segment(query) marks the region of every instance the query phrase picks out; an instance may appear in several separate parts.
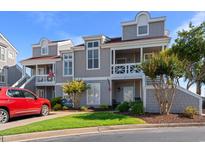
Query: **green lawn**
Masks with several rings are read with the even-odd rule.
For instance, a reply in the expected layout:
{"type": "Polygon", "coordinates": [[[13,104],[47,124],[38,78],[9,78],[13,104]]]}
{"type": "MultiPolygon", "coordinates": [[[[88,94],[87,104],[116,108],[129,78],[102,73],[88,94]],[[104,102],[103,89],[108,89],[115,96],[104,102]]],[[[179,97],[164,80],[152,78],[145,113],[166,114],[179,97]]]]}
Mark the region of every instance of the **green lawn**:
{"type": "Polygon", "coordinates": [[[13,128],[1,131],[0,130],[0,135],[8,135],[25,133],[36,132],[54,130],[66,129],[77,128],[89,127],[100,126],[119,125],[128,124],[143,124],[146,122],[140,119],[124,115],[117,114],[109,112],[92,112],[90,113],[86,113],[73,115],[62,117],[37,122],[23,126],[13,128]]]}

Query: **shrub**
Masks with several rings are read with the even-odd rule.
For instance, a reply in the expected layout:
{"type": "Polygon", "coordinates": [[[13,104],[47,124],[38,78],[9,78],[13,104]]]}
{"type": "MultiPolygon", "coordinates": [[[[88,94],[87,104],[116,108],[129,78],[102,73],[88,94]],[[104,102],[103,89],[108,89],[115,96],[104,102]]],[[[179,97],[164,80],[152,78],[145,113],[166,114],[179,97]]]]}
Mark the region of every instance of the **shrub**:
{"type": "Polygon", "coordinates": [[[52,98],[51,101],[51,106],[53,107],[57,104],[61,104],[61,101],[62,97],[54,97],[56,98],[52,98]]]}
{"type": "Polygon", "coordinates": [[[118,111],[121,112],[125,112],[129,111],[129,103],[128,102],[124,102],[120,104],[116,107],[117,112],[118,111]]]}
{"type": "Polygon", "coordinates": [[[130,112],[134,114],[140,114],[138,115],[144,114],[144,109],[143,104],[140,100],[140,102],[135,102],[130,108],[130,112]]]}
{"type": "Polygon", "coordinates": [[[83,93],[85,91],[88,89],[89,89],[89,87],[86,82],[85,82],[81,80],[75,80],[68,82],[64,84],[62,88],[63,88],[63,92],[67,94],[68,94],[68,96],[72,101],[74,104],[74,108],[75,108],[79,109],[80,105],[80,100],[83,93]]]}
{"type": "Polygon", "coordinates": [[[87,111],[88,109],[89,108],[85,106],[81,106],[80,109],[82,111],[87,111]]]}
{"type": "Polygon", "coordinates": [[[109,106],[105,104],[101,104],[100,107],[100,109],[104,110],[108,110],[109,108],[109,106]]]}
{"type": "Polygon", "coordinates": [[[129,102],[129,106],[131,107],[136,104],[142,104],[144,103],[140,100],[136,100],[136,101],[129,102]]]}
{"type": "Polygon", "coordinates": [[[63,106],[62,108],[63,110],[67,110],[70,109],[66,106],[63,106]]]}
{"type": "Polygon", "coordinates": [[[193,116],[198,114],[198,113],[196,108],[192,106],[188,106],[185,108],[184,115],[184,116],[192,119],[195,117],[193,116]]]}
{"type": "Polygon", "coordinates": [[[62,105],[60,104],[56,104],[53,108],[55,111],[62,110],[62,105]]]}

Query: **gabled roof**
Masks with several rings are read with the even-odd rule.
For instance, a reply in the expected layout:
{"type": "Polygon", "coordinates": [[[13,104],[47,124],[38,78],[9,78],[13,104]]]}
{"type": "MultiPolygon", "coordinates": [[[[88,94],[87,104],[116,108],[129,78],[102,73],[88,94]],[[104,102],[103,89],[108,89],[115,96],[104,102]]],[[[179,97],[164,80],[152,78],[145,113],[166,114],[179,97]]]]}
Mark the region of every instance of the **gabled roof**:
{"type": "MultiPolygon", "coordinates": [[[[115,43],[126,42],[136,41],[139,40],[143,40],[156,39],[165,38],[169,38],[169,37],[165,35],[163,36],[159,36],[151,37],[139,38],[127,40],[122,40],[122,37],[117,37],[109,38],[109,40],[103,44],[115,43]]],[[[83,47],[84,45],[85,44],[81,44],[74,46],[75,47],[83,47]]]]}
{"type": "Polygon", "coordinates": [[[71,41],[71,39],[67,39],[59,40],[50,40],[46,38],[41,38],[39,43],[31,44],[34,45],[40,45],[41,40],[44,39],[48,40],[49,43],[56,43],[60,42],[71,41]]]}
{"type": "Polygon", "coordinates": [[[13,49],[17,52],[15,53],[19,53],[17,49],[8,41],[9,40],[5,38],[2,33],[0,33],[0,37],[2,37],[13,49]]]}
{"type": "Polygon", "coordinates": [[[26,59],[22,60],[21,62],[32,60],[48,60],[60,58],[60,56],[41,56],[39,57],[33,57],[26,59]]]}

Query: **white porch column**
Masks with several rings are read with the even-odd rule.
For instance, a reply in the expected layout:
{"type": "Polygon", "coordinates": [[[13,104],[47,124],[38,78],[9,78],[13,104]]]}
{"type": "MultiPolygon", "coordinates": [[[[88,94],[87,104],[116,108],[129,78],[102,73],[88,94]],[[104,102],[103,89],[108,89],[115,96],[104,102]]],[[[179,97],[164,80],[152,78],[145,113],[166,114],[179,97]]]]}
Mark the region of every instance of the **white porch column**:
{"type": "Polygon", "coordinates": [[[162,51],[166,50],[165,49],[165,46],[163,44],[162,46],[162,51]]]}
{"type": "Polygon", "coordinates": [[[143,48],[141,46],[140,51],[140,63],[144,62],[143,61],[143,48]]]}
{"type": "Polygon", "coordinates": [[[143,75],[142,81],[142,85],[141,89],[142,87],[143,97],[143,104],[144,110],[146,113],[146,83],[145,79],[146,81],[146,77],[147,76],[143,75]]]}
{"type": "Polygon", "coordinates": [[[38,75],[38,65],[36,65],[36,70],[35,75],[38,75]]]}

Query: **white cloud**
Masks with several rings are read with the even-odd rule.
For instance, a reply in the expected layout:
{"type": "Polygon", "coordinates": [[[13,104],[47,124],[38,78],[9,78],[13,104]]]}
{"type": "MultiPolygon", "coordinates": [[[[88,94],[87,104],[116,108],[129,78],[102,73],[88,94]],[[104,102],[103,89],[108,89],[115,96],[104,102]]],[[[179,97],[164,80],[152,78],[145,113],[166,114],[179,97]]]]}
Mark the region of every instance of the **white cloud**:
{"type": "Polygon", "coordinates": [[[75,46],[76,45],[83,43],[83,41],[82,36],[79,36],[71,34],[67,32],[61,31],[57,32],[56,31],[56,35],[61,39],[71,39],[75,46]]]}
{"type": "Polygon", "coordinates": [[[189,28],[189,24],[191,21],[193,25],[198,25],[202,23],[204,20],[205,22],[205,12],[196,12],[193,17],[184,22],[178,27],[174,30],[172,31],[170,35],[172,39],[171,41],[171,45],[173,43],[177,36],[177,32],[183,30],[183,29],[186,30],[189,28]]]}
{"type": "Polygon", "coordinates": [[[58,19],[58,13],[56,12],[31,12],[31,14],[30,14],[32,18],[33,21],[37,23],[42,25],[45,29],[47,29],[60,25],[62,23],[62,19],[61,21],[59,17],[58,19]]]}

